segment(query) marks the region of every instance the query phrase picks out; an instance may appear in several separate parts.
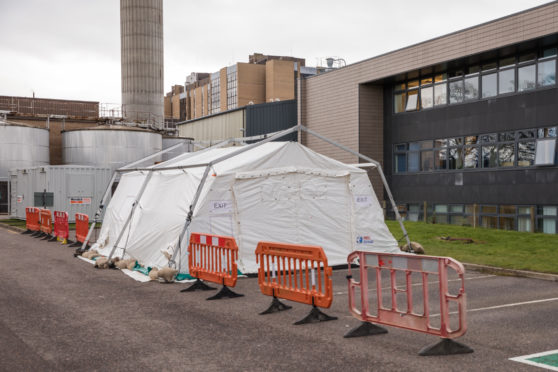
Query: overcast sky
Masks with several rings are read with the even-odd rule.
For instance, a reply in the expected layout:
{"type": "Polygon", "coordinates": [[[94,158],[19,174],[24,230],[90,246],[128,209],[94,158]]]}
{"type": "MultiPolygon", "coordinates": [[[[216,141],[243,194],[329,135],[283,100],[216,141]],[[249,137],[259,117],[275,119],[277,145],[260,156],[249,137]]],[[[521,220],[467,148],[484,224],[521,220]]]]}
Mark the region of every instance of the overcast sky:
{"type": "MultiPolygon", "coordinates": [[[[165,93],[173,84],[184,84],[185,78],[190,72],[214,72],[223,67],[238,62],[247,62],[248,55],[257,52],[276,55],[289,55],[305,58],[307,66],[315,66],[319,60],[329,56],[342,57],[350,64],[380,54],[549,2],[538,0],[484,0],[450,1],[431,0],[413,1],[342,0],[335,1],[271,0],[164,0],[165,93]]],[[[119,0],[0,0],[0,95],[31,96],[35,91],[36,97],[89,100],[111,103],[120,103],[120,55],[119,0]]]]}

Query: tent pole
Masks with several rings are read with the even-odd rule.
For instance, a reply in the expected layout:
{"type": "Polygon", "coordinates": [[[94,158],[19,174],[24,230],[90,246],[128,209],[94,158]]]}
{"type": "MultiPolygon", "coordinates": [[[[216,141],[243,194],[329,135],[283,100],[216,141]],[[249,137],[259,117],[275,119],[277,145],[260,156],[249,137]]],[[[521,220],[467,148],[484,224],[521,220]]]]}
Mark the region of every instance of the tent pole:
{"type": "Polygon", "coordinates": [[[131,220],[135,210],[141,198],[153,173],[154,172],[149,172],[146,177],[143,183],[141,188],[136,197],[136,199],[133,205],[126,221],[120,232],[118,237],[114,244],[112,249],[108,257],[108,261],[111,259],[123,235],[131,220]]]}
{"type": "Polygon", "coordinates": [[[101,215],[104,208],[105,203],[109,193],[116,178],[117,174],[115,171],[107,187],[103,197],[97,210],[94,216],[93,222],[89,229],[87,236],[81,247],[80,251],[85,251],[88,242],[97,222],[101,221],[101,215]]]}
{"type": "Polygon", "coordinates": [[[304,126],[301,126],[301,129],[306,132],[330,144],[340,148],[354,155],[375,165],[379,173],[391,204],[402,231],[403,232],[410,250],[412,253],[412,248],[408,234],[405,228],[401,217],[399,213],[392,194],[382,169],[380,163],[376,161],[371,158],[366,156],[351,149],[317,133],[304,126]]]}
{"type": "Polygon", "coordinates": [[[184,240],[184,236],[191,222],[196,205],[210,170],[214,165],[245,152],[269,142],[273,141],[298,130],[300,127],[298,125],[283,131],[277,132],[272,136],[266,138],[256,143],[243,147],[236,151],[209,162],[206,168],[203,176],[198,187],[192,203],[184,226],[180,235],[177,247],[174,251],[170,261],[169,259],[169,267],[173,261],[174,262],[184,240]]]}
{"type": "Polygon", "coordinates": [[[184,140],[184,141],[175,145],[169,147],[163,150],[157,152],[148,156],[128,164],[118,169],[119,170],[124,170],[133,167],[134,165],[139,164],[143,162],[163,154],[173,150],[180,147],[184,145],[189,140],[184,140]]]}

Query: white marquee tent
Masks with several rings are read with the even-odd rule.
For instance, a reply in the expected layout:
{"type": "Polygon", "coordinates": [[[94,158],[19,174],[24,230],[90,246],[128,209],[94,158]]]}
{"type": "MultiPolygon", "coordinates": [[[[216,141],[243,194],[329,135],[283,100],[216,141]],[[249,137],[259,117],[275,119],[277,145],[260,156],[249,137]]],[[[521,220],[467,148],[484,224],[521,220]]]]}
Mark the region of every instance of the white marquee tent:
{"type": "Polygon", "coordinates": [[[296,142],[268,142],[238,154],[240,147],[216,148],[182,155],[148,169],[130,172],[123,175],[106,211],[99,238],[93,248],[106,255],[133,257],[146,267],[162,267],[168,265],[168,260],[161,251],[176,252],[175,262],[180,272],[187,273],[187,241],[183,242],[181,249],[177,247],[192,204],[195,204],[186,236],[194,232],[234,236],[239,247],[239,269],[244,273],[256,273],[257,269],[254,252],[259,241],[273,241],[289,243],[318,245],[324,248],[330,265],[346,264],[346,256],[353,250],[399,252],[397,244],[384,222],[383,213],[365,170],[342,163],[317,153],[296,142]],[[194,200],[208,163],[228,156],[232,156],[213,165],[200,191],[198,200],[194,200]]]}

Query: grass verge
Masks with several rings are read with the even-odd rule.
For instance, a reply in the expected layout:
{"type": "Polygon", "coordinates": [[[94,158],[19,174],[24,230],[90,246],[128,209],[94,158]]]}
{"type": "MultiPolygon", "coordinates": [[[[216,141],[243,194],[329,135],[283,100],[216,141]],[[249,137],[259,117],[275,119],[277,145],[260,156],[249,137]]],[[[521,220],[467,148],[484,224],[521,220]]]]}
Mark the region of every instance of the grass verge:
{"type": "MultiPolygon", "coordinates": [[[[525,270],[558,274],[558,235],[509,231],[440,224],[426,224],[422,222],[404,222],[411,240],[422,244],[427,255],[446,256],[454,258],[462,262],[520,270],[525,270]],[[462,241],[445,241],[438,238],[442,236],[460,238],[468,238],[473,239],[474,243],[467,244],[462,241]]],[[[394,221],[386,221],[389,228],[396,239],[400,239],[403,235],[398,223],[394,221]]]]}

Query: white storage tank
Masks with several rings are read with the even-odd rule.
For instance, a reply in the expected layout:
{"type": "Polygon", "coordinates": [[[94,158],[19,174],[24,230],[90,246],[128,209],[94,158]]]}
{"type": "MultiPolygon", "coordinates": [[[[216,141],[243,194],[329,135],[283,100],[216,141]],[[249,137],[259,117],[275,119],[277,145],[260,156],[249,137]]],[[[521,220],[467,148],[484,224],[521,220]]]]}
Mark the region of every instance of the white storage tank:
{"type": "Polygon", "coordinates": [[[20,124],[15,124],[3,121],[0,121],[0,214],[8,213],[9,197],[9,178],[11,169],[29,167],[49,164],[49,132],[47,129],[37,128],[20,124]]]}
{"type": "Polygon", "coordinates": [[[162,149],[164,150],[178,144],[182,142],[183,146],[170,151],[163,154],[161,161],[165,161],[169,160],[186,152],[194,152],[193,140],[192,138],[184,137],[163,136],[162,141],[162,149]]]}
{"type": "MultiPolygon", "coordinates": [[[[140,128],[120,126],[99,126],[83,129],[67,130],[62,133],[63,164],[85,165],[101,167],[108,167],[113,171],[118,168],[162,150],[162,134],[140,128]]],[[[162,159],[154,159],[154,163],[162,159]]]]}
{"type": "Polygon", "coordinates": [[[75,222],[75,213],[83,213],[88,215],[91,220],[94,216],[112,175],[110,168],[103,168],[87,166],[80,166],[63,165],[59,166],[45,166],[13,170],[10,173],[12,191],[11,196],[11,217],[25,219],[25,207],[36,207],[68,212],[70,221],[75,222]]]}

